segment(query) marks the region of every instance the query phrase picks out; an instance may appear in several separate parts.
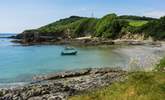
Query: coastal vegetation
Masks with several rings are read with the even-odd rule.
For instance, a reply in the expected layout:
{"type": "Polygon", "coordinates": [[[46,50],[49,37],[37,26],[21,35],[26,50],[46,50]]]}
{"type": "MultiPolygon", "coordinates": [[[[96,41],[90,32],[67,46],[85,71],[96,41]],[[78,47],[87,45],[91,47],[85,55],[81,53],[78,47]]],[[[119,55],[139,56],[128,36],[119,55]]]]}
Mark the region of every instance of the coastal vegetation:
{"type": "Polygon", "coordinates": [[[160,71],[165,71],[165,57],[160,60],[159,64],[157,64],[155,70],[160,71]]]}
{"type": "Polygon", "coordinates": [[[165,88],[164,83],[165,85],[165,78],[164,80],[165,75],[164,70],[163,72],[165,65],[165,58],[164,58],[159,62],[161,63],[157,64],[155,70],[147,72],[141,71],[133,72],[129,73],[126,80],[125,81],[113,83],[112,85],[102,88],[95,90],[90,90],[86,92],[84,92],[76,96],[72,97],[70,97],[70,100],[164,100],[165,96],[164,91],[165,93],[165,88]]]}
{"type": "Polygon", "coordinates": [[[163,40],[165,37],[165,17],[162,17],[159,19],[147,17],[133,16],[130,15],[118,16],[115,14],[109,14],[107,15],[106,15],[101,18],[92,18],[86,17],[72,16],[68,18],[65,18],[47,25],[41,27],[37,29],[27,30],[26,30],[22,33],[16,36],[16,38],[23,39],[25,39],[31,42],[32,41],[38,41],[38,40],[42,41],[42,37],[43,38],[50,41],[50,40],[57,41],[63,39],[73,39],[79,37],[89,36],[108,39],[114,40],[112,39],[118,39],[123,37],[127,34],[136,35],[144,35],[144,39],[149,39],[147,38],[151,37],[155,40],[163,40]]]}
{"type": "Polygon", "coordinates": [[[156,40],[164,40],[165,36],[165,16],[163,17],[159,18],[161,19],[150,21],[146,24],[142,26],[140,31],[144,32],[145,34],[146,32],[146,36],[150,36],[154,38],[156,40]]]}

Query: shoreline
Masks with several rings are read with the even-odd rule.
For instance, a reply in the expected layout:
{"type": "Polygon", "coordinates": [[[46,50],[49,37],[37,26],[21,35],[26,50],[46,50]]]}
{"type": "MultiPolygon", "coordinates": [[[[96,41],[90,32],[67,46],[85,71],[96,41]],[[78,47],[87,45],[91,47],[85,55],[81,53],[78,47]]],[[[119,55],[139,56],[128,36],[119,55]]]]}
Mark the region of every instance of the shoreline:
{"type": "Polygon", "coordinates": [[[119,69],[105,68],[89,68],[87,69],[75,70],[63,72],[55,73],[42,76],[40,76],[34,77],[35,82],[28,84],[24,86],[20,86],[15,88],[9,89],[0,89],[0,100],[14,100],[12,99],[21,100],[26,100],[24,99],[33,100],[41,100],[45,98],[48,99],[54,99],[65,100],[70,96],[75,95],[78,93],[88,90],[100,88],[111,84],[117,81],[123,81],[125,78],[127,72],[119,69]]]}
{"type": "Polygon", "coordinates": [[[161,44],[165,43],[164,41],[160,41],[146,40],[142,40],[126,39],[118,39],[114,40],[104,39],[95,39],[92,38],[88,39],[73,39],[67,40],[51,41],[41,41],[43,42],[39,41],[41,42],[34,41],[28,42],[21,39],[15,39],[10,42],[18,43],[25,46],[38,45],[73,45],[78,46],[76,45],[89,46],[97,46],[112,45],[148,45],[157,46],[161,46],[161,44]]]}

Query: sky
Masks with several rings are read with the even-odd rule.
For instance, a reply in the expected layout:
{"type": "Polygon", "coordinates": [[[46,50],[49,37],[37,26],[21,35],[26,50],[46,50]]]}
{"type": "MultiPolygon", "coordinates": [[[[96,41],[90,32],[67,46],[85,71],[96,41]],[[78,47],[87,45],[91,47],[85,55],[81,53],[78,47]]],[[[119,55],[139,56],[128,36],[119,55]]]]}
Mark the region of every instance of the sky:
{"type": "Polygon", "coordinates": [[[0,0],[0,33],[19,33],[27,29],[34,29],[53,22],[58,20],[64,18],[74,15],[91,17],[93,12],[94,17],[101,17],[107,14],[111,13],[115,13],[119,15],[134,15],[145,16],[154,17],[158,18],[165,15],[165,0],[0,0]]]}

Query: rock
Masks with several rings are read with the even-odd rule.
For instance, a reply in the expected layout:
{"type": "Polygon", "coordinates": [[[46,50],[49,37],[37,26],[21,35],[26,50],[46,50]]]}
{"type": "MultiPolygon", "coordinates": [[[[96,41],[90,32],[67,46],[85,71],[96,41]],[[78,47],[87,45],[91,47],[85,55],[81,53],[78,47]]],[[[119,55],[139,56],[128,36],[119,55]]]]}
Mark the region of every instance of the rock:
{"type": "Polygon", "coordinates": [[[4,95],[1,99],[0,97],[0,100],[13,100],[13,94],[11,93],[9,94],[4,95]]]}
{"type": "Polygon", "coordinates": [[[91,70],[92,69],[86,69],[77,71],[76,70],[74,71],[70,71],[58,73],[48,75],[42,76],[38,76],[33,78],[33,79],[38,81],[45,80],[52,80],[62,78],[72,77],[76,77],[89,74],[91,70]]]}
{"type": "Polygon", "coordinates": [[[37,82],[35,82],[25,86],[12,89],[1,89],[0,92],[0,100],[67,100],[68,97],[76,94],[80,92],[88,90],[93,89],[99,88],[103,86],[109,85],[114,82],[117,81],[123,80],[123,76],[127,73],[126,72],[119,70],[114,70],[110,68],[96,68],[94,69],[87,69],[71,71],[64,72],[52,74],[50,75],[40,76],[41,78],[40,77],[41,80],[37,82]]]}
{"type": "Polygon", "coordinates": [[[52,96],[47,99],[49,100],[65,100],[61,98],[63,97],[56,96],[52,96]]]}
{"type": "MultiPolygon", "coordinates": [[[[31,98],[29,98],[28,100],[45,100],[42,97],[31,97],[31,98]]],[[[46,99],[45,99],[46,100],[46,99]]]]}

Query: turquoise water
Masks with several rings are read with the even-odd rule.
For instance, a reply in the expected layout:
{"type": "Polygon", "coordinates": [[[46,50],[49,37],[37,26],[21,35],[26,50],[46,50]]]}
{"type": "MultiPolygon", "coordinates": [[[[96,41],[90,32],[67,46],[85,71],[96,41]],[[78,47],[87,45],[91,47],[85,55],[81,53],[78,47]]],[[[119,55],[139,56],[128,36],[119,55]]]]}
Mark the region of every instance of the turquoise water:
{"type": "Polygon", "coordinates": [[[141,58],[144,58],[145,56],[153,54],[157,56],[164,54],[164,52],[163,51],[158,53],[154,51],[156,51],[160,49],[158,48],[153,49],[153,47],[131,47],[123,46],[125,47],[120,46],[102,47],[75,47],[78,51],[78,55],[74,56],[61,56],[60,54],[61,52],[64,48],[64,46],[54,45],[46,45],[26,46],[22,46],[18,44],[11,43],[9,39],[0,38],[0,83],[12,83],[23,82],[27,82],[31,81],[32,76],[37,75],[45,74],[55,72],[74,69],[78,69],[92,67],[119,67],[119,66],[125,69],[131,57],[136,57],[137,55],[136,54],[140,55],[141,58]]]}

